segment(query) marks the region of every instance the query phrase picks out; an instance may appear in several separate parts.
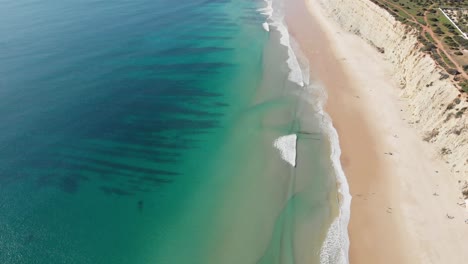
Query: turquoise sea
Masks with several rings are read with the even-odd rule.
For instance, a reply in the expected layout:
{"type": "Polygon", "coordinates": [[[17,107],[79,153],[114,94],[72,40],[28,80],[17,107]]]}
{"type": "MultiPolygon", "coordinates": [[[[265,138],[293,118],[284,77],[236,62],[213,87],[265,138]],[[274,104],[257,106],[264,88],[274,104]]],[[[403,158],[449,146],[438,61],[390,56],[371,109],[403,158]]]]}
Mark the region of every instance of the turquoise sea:
{"type": "Polygon", "coordinates": [[[281,26],[281,8],[287,1],[273,0],[273,13],[265,1],[255,0],[20,0],[0,0],[0,263],[181,264],[238,264],[242,263],[277,264],[320,263],[328,230],[339,213],[337,182],[330,157],[332,149],[320,109],[321,95],[319,87],[307,77],[307,63],[298,56],[292,59],[288,37],[281,26]],[[288,150],[274,147],[277,138],[296,134],[294,167],[283,157],[288,150]]]}

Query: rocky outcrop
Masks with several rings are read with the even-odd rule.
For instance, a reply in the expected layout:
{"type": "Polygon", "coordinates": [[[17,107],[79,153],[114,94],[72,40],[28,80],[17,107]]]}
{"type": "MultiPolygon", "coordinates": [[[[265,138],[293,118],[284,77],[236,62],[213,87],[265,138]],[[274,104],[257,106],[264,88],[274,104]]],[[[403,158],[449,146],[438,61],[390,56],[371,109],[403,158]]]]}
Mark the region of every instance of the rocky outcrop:
{"type": "Polygon", "coordinates": [[[462,193],[463,197],[464,200],[468,200],[468,182],[466,181],[465,181],[461,188],[462,193]]]}
{"type": "Polygon", "coordinates": [[[391,62],[394,66],[394,77],[401,88],[400,96],[407,99],[410,118],[410,123],[416,127],[424,140],[433,144],[440,154],[452,167],[452,171],[462,178],[468,178],[468,99],[460,93],[442,68],[428,55],[420,51],[421,46],[417,39],[417,31],[399,22],[385,10],[368,0],[318,0],[327,13],[346,30],[353,32],[370,43],[382,53],[385,59],[391,62]]]}
{"type": "MultiPolygon", "coordinates": [[[[457,204],[465,207],[468,212],[468,181],[463,181],[465,182],[460,182],[461,184],[460,188],[462,195],[461,200],[462,198],[463,202],[457,204]]],[[[464,222],[468,224],[468,219],[464,222]]]]}

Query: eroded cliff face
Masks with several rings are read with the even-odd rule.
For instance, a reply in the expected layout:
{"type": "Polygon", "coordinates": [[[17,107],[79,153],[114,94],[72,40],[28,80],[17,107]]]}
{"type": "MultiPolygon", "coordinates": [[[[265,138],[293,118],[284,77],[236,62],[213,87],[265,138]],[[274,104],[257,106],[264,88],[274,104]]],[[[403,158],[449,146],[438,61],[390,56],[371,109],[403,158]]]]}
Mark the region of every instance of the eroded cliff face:
{"type": "Polygon", "coordinates": [[[401,91],[400,96],[407,99],[409,105],[407,110],[411,120],[409,122],[415,126],[423,139],[431,143],[442,157],[451,165],[452,171],[462,178],[468,178],[468,100],[466,96],[461,95],[450,79],[444,79],[443,75],[447,73],[428,55],[420,51],[421,46],[417,40],[417,32],[409,27],[397,21],[385,10],[368,0],[318,0],[327,13],[346,30],[353,32],[370,43],[383,53],[384,58],[393,64],[394,78],[400,85],[401,91]]]}

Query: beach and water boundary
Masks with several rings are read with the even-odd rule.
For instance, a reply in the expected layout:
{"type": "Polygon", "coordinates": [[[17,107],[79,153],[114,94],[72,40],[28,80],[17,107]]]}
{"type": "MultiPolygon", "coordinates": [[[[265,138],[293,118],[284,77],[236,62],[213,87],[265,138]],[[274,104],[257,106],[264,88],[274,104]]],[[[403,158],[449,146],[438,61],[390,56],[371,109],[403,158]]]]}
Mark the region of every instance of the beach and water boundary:
{"type": "Polygon", "coordinates": [[[291,33],[298,41],[311,63],[311,74],[324,83],[330,96],[326,107],[340,136],[342,154],[341,161],[350,185],[353,196],[349,233],[351,242],[349,254],[351,263],[462,263],[466,257],[463,247],[466,243],[466,225],[463,220],[468,216],[461,204],[458,182],[463,182],[463,160],[457,159],[466,148],[461,147],[466,143],[466,135],[455,136],[450,131],[465,124],[467,119],[444,121],[442,106],[458,96],[458,92],[448,80],[438,80],[441,71],[429,57],[419,51],[415,35],[408,33],[409,28],[395,20],[389,13],[369,1],[363,0],[335,0],[329,1],[311,0],[307,1],[291,1],[287,22],[291,33]],[[438,137],[429,143],[424,141],[424,131],[435,126],[441,131],[438,137]],[[454,155],[441,157],[439,152],[441,145],[454,148],[454,155]],[[435,84],[428,90],[424,83],[431,81],[435,84]],[[384,55],[376,49],[375,45],[385,48],[384,55]]]}
{"type": "Polygon", "coordinates": [[[0,261],[7,263],[37,262],[42,263],[190,263],[326,263],[343,257],[346,245],[338,241],[345,239],[342,227],[333,222],[340,213],[339,189],[347,186],[337,184],[336,168],[331,159],[340,152],[330,144],[326,117],[323,113],[324,92],[321,86],[309,78],[308,64],[283,24],[285,2],[271,1],[272,10],[261,1],[230,2],[186,0],[175,5],[169,1],[115,1],[110,9],[107,2],[89,1],[89,5],[79,1],[58,4],[48,0],[41,4],[6,2],[1,25],[13,25],[11,30],[3,30],[6,41],[0,56],[5,63],[0,66],[0,71],[5,80],[0,114],[4,117],[0,139],[1,170],[0,261]],[[30,20],[24,20],[18,15],[27,13],[30,20]]]}
{"type": "Polygon", "coordinates": [[[267,7],[261,10],[263,14],[267,15],[267,26],[264,25],[265,30],[270,31],[271,26],[275,27],[281,34],[281,38],[280,43],[286,47],[288,51],[288,58],[287,62],[291,71],[289,77],[291,81],[295,82],[309,91],[303,95],[305,100],[310,100],[321,119],[321,124],[320,128],[327,136],[330,147],[330,157],[332,164],[333,172],[339,193],[336,201],[339,206],[339,213],[333,221],[328,229],[326,237],[320,250],[320,263],[349,263],[348,256],[349,244],[348,231],[347,231],[350,215],[350,211],[351,197],[346,177],[342,168],[340,159],[341,153],[338,135],[329,116],[324,110],[327,99],[327,92],[322,84],[314,80],[310,81],[310,75],[309,60],[302,52],[299,46],[289,33],[286,25],[285,16],[286,7],[278,3],[277,9],[283,10],[273,17],[273,0],[265,0],[267,7]]]}

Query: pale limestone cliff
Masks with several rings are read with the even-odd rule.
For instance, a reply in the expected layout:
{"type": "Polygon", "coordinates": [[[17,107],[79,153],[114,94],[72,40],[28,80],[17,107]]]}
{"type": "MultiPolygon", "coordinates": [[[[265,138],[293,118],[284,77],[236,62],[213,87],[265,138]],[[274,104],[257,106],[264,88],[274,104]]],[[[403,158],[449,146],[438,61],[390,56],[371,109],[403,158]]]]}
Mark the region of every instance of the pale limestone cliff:
{"type": "Polygon", "coordinates": [[[394,77],[401,87],[400,97],[407,99],[409,105],[407,110],[411,118],[410,122],[415,126],[423,139],[431,143],[439,153],[450,165],[454,173],[462,178],[468,178],[468,102],[466,96],[459,98],[460,93],[450,79],[441,78],[446,72],[429,56],[420,51],[421,46],[417,40],[417,32],[405,25],[397,21],[385,10],[368,0],[319,0],[327,13],[345,29],[358,35],[383,52],[384,57],[394,65],[394,77]]]}

